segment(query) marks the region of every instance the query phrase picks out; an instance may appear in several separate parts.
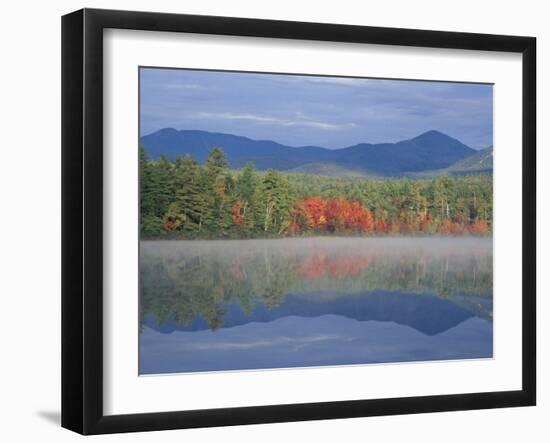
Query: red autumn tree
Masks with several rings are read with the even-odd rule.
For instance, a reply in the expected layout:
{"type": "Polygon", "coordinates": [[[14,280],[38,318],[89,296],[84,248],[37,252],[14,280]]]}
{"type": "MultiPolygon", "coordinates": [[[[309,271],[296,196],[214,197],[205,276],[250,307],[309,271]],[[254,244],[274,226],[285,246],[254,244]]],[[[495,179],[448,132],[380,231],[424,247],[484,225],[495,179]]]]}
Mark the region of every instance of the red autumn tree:
{"type": "Polygon", "coordinates": [[[244,203],[239,201],[232,205],[231,211],[234,223],[238,225],[241,225],[243,221],[243,213],[244,203]]]}
{"type": "Polygon", "coordinates": [[[326,218],[325,214],[326,206],[326,201],[320,197],[306,197],[302,202],[305,208],[308,218],[309,227],[315,229],[324,228],[326,224],[326,218]]]}
{"type": "Polygon", "coordinates": [[[358,202],[351,202],[349,205],[349,212],[348,221],[346,222],[347,226],[353,230],[366,233],[372,232],[374,224],[372,214],[369,209],[365,208],[358,202]]]}
{"type": "Polygon", "coordinates": [[[469,230],[471,234],[478,235],[483,235],[487,234],[488,230],[488,224],[483,220],[479,219],[470,225],[469,230]]]}
{"type": "Polygon", "coordinates": [[[327,227],[333,231],[339,231],[372,232],[374,225],[372,214],[368,209],[363,207],[359,202],[351,202],[345,198],[331,199],[327,202],[325,211],[327,227]]]}

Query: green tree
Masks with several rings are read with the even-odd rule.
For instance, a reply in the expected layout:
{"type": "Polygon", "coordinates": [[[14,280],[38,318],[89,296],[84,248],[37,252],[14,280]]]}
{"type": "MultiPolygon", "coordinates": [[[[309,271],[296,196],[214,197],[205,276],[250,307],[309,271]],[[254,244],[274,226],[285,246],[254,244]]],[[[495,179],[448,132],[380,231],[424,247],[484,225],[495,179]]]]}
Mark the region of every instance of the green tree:
{"type": "Polygon", "coordinates": [[[163,217],[173,197],[173,179],[171,173],[171,164],[166,158],[162,158],[157,162],[152,162],[148,156],[143,146],[139,147],[139,175],[140,197],[140,229],[146,235],[153,236],[157,236],[163,233],[163,217]]]}
{"type": "Polygon", "coordinates": [[[166,217],[171,223],[171,229],[189,232],[200,232],[202,227],[202,218],[205,211],[205,201],[202,196],[200,166],[188,154],[185,159],[177,158],[175,164],[174,170],[175,198],[174,202],[169,206],[166,217]]]}
{"type": "Polygon", "coordinates": [[[452,186],[452,182],[450,178],[446,176],[441,176],[436,179],[432,184],[433,194],[433,207],[436,212],[435,214],[440,220],[449,219],[451,212],[451,207],[450,203],[452,186]]]}
{"type": "Polygon", "coordinates": [[[218,147],[214,147],[210,153],[206,161],[205,166],[206,173],[214,178],[218,176],[228,167],[228,163],[225,157],[225,155],[222,149],[218,147]]]}
{"type": "Polygon", "coordinates": [[[257,219],[260,223],[260,227],[265,232],[280,234],[286,230],[290,223],[291,219],[291,209],[294,200],[290,188],[286,179],[283,175],[273,170],[268,170],[264,176],[258,190],[257,199],[258,203],[257,212],[257,219]]]}
{"type": "Polygon", "coordinates": [[[143,218],[152,215],[154,212],[154,206],[155,196],[152,188],[150,160],[143,146],[140,145],[139,150],[139,172],[140,194],[140,212],[141,220],[143,223],[143,218]]]}
{"type": "Polygon", "coordinates": [[[205,163],[203,170],[201,182],[206,209],[203,218],[204,226],[209,232],[224,236],[227,232],[232,223],[231,204],[231,198],[230,194],[233,184],[227,170],[228,164],[222,149],[216,146],[210,153],[205,163]]]}
{"type": "Polygon", "coordinates": [[[153,214],[161,219],[167,211],[169,206],[172,202],[174,197],[175,186],[173,174],[173,165],[165,156],[161,156],[158,161],[151,163],[151,189],[154,196],[153,199],[154,210],[153,214]]]}
{"type": "Polygon", "coordinates": [[[239,175],[235,184],[235,195],[237,200],[239,215],[242,216],[241,231],[246,234],[250,234],[254,229],[255,224],[256,202],[256,191],[258,184],[258,178],[253,163],[247,163],[243,169],[242,173],[239,175]]]}

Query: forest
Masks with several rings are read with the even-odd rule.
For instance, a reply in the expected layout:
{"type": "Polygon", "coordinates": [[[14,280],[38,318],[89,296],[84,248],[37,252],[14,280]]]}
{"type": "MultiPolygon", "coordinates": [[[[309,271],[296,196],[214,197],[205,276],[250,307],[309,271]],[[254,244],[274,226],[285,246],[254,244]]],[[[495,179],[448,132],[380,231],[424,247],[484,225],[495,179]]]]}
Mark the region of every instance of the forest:
{"type": "Polygon", "coordinates": [[[144,148],[140,146],[140,230],[142,239],[214,239],[273,238],[289,236],[328,235],[489,235],[492,231],[492,175],[475,175],[459,177],[442,176],[432,179],[396,179],[336,177],[281,172],[273,170],[257,171],[251,162],[241,170],[231,169],[221,148],[213,148],[203,166],[189,156],[171,161],[164,157],[154,160],[149,159],[144,148]]]}

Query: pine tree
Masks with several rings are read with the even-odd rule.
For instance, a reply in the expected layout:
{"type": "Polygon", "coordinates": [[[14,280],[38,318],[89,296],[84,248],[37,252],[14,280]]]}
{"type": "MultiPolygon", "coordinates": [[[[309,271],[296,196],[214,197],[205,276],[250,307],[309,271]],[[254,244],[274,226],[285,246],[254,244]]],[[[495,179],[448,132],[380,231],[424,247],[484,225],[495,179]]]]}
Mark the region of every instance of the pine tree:
{"type": "Polygon", "coordinates": [[[206,172],[214,178],[218,176],[229,166],[224,153],[222,149],[218,147],[214,147],[210,153],[205,163],[205,168],[206,172]]]}
{"type": "Polygon", "coordinates": [[[173,197],[173,187],[170,162],[165,158],[158,162],[151,162],[143,146],[139,147],[139,165],[140,205],[140,224],[141,232],[146,235],[158,235],[162,233],[162,220],[173,197]]]}
{"type": "Polygon", "coordinates": [[[231,204],[228,193],[228,186],[231,182],[227,180],[228,175],[227,170],[228,164],[225,158],[225,154],[221,148],[215,147],[210,153],[206,161],[203,169],[202,186],[206,206],[203,218],[203,223],[206,230],[217,235],[224,235],[232,223],[231,204]]]}
{"type": "Polygon", "coordinates": [[[283,233],[289,226],[292,218],[291,213],[292,205],[294,200],[289,186],[287,181],[283,175],[273,170],[268,170],[264,177],[258,190],[257,198],[258,204],[256,211],[260,227],[264,232],[269,232],[279,234],[283,233]]]}
{"type": "Polygon", "coordinates": [[[151,172],[149,163],[150,161],[148,156],[143,146],[139,146],[139,172],[140,194],[140,209],[141,223],[143,223],[143,219],[153,214],[154,210],[154,196],[151,185],[151,172]]]}
{"type": "Polygon", "coordinates": [[[201,217],[204,210],[204,201],[201,195],[202,190],[201,187],[200,166],[188,155],[182,160],[180,156],[176,159],[174,171],[175,195],[175,200],[170,206],[166,217],[171,223],[171,229],[189,232],[200,232],[201,228],[201,217]]]}
{"type": "Polygon", "coordinates": [[[256,201],[255,197],[258,184],[258,179],[253,163],[247,163],[238,178],[235,185],[235,194],[237,201],[237,209],[239,213],[241,231],[246,234],[250,234],[254,229],[255,223],[256,201]]]}
{"type": "Polygon", "coordinates": [[[154,215],[161,218],[167,211],[169,206],[174,199],[174,193],[175,189],[173,175],[173,165],[165,156],[161,156],[158,161],[151,163],[151,185],[153,194],[154,208],[154,215]]]}

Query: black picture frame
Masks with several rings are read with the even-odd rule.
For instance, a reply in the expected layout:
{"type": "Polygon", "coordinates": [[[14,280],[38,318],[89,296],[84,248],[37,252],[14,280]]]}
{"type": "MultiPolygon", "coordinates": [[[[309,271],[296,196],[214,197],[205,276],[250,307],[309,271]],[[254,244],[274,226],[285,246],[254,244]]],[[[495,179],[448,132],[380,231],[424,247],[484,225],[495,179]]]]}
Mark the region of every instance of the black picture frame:
{"type": "Polygon", "coordinates": [[[84,9],[63,16],[62,21],[62,426],[82,434],[96,434],[295,421],[523,406],[536,405],[536,85],[536,38],[525,37],[417,30],[205,16],[84,9]],[[498,51],[522,54],[523,77],[522,118],[523,187],[522,347],[522,389],[517,391],[491,392],[298,404],[291,404],[122,415],[103,415],[103,301],[102,296],[103,270],[103,111],[103,31],[109,28],[270,38],[362,43],[400,46],[498,51]]]}

